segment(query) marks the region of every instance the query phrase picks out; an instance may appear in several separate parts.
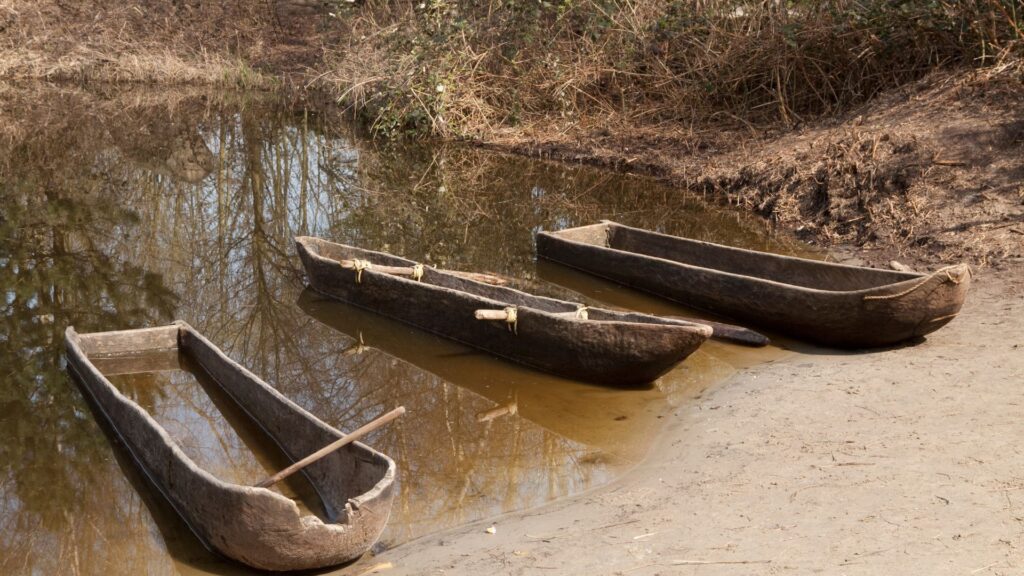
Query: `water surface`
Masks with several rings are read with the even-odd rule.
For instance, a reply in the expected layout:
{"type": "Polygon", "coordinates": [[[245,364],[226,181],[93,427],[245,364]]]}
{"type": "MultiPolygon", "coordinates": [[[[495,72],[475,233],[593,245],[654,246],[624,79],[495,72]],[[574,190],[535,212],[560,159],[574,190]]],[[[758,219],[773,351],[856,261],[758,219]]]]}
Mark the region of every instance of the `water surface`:
{"type": "MultiPolygon", "coordinates": [[[[409,414],[366,439],[399,465],[400,488],[383,547],[485,516],[531,507],[605,483],[641,460],[668,409],[763,353],[711,343],[646,391],[619,391],[576,383],[521,368],[306,291],[291,238],[310,234],[401,255],[432,265],[513,276],[539,292],[660,313],[680,313],[680,308],[533,260],[533,233],[611,219],[666,232],[761,249],[790,250],[766,234],[763,223],[732,211],[718,210],[647,180],[456,147],[376,146],[352,134],[341,117],[250,97],[134,92],[102,95],[52,88],[8,93],[0,109],[0,362],[0,574],[237,572],[242,569],[203,550],[115,445],[64,371],[62,337],[66,325],[84,332],[160,325],[177,318],[189,322],[232,357],[326,422],[343,429],[352,429],[400,404],[409,414]]],[[[187,365],[156,362],[129,370],[110,368],[115,383],[157,416],[195,459],[224,479],[250,484],[284,463],[235,410],[187,365]]],[[[303,487],[284,488],[302,501],[303,487]]]]}

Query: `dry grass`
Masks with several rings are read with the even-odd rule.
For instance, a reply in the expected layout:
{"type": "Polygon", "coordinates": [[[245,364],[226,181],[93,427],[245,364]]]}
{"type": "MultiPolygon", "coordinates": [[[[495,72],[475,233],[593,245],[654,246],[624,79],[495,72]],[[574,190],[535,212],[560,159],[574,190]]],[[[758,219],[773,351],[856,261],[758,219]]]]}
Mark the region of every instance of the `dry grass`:
{"type": "Polygon", "coordinates": [[[96,0],[64,4],[50,1],[0,0],[0,77],[8,80],[43,79],[54,81],[225,85],[246,88],[264,87],[274,84],[273,76],[255,71],[250,63],[253,53],[233,49],[232,44],[251,47],[261,26],[256,13],[240,9],[199,9],[200,5],[138,2],[134,3],[96,0]],[[218,25],[228,21],[237,22],[238,26],[219,30],[218,25]]]}
{"type": "Polygon", "coordinates": [[[931,263],[965,260],[977,265],[996,265],[1024,259],[1024,110],[1020,105],[1024,84],[1024,62],[971,70],[939,70],[918,81],[888,91],[838,116],[831,115],[795,129],[751,131],[744,127],[729,129],[705,125],[683,127],[666,124],[629,129],[618,126],[585,129],[582,133],[546,134],[531,140],[520,135],[502,135],[497,147],[532,156],[587,163],[655,176],[681,189],[699,192],[706,200],[740,207],[758,214],[781,229],[795,230],[803,240],[830,246],[856,245],[880,264],[894,258],[931,263]]]}
{"type": "Polygon", "coordinates": [[[41,78],[76,81],[194,83],[248,87],[269,85],[271,77],[302,77],[304,86],[324,89],[357,112],[380,135],[411,133],[490,140],[503,133],[553,132],[600,124],[616,126],[687,126],[728,123],[751,126],[794,125],[862,103],[882,91],[916,79],[939,67],[999,67],[1021,59],[1024,17],[1016,0],[901,2],[882,0],[797,1],[675,0],[459,0],[387,1],[240,0],[233,2],[118,0],[0,0],[0,78],[41,78]]]}
{"type": "Polygon", "coordinates": [[[227,58],[219,55],[185,56],[166,50],[157,50],[140,53],[121,53],[112,55],[95,49],[79,48],[54,60],[49,53],[23,50],[15,54],[0,54],[0,76],[11,80],[28,79],[42,79],[54,81],[128,83],[221,85],[242,88],[261,88],[274,85],[274,78],[252,70],[244,60],[227,58]]]}
{"type": "Polygon", "coordinates": [[[1022,51],[1022,13],[1014,0],[935,1],[926,3],[849,0],[837,2],[740,2],[721,0],[584,0],[576,2],[475,2],[452,0],[431,0],[416,4],[369,0],[341,11],[336,18],[346,40],[328,49],[324,72],[317,80],[363,114],[379,133],[395,133],[411,130],[440,135],[478,137],[537,123],[565,128],[595,118],[632,125],[701,124],[716,120],[750,124],[782,123],[790,126],[864,102],[882,91],[916,79],[937,68],[956,66],[987,67],[1018,60],[1022,51]]]}

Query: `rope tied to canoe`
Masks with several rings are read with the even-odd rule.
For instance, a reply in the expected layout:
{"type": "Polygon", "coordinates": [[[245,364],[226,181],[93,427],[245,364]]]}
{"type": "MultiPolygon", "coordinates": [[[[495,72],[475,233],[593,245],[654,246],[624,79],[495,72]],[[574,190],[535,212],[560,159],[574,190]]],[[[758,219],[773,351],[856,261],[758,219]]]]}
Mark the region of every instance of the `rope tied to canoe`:
{"type": "Polygon", "coordinates": [[[575,315],[575,319],[588,320],[589,318],[588,310],[590,308],[584,304],[577,304],[577,307],[575,315]]]}
{"type": "MultiPolygon", "coordinates": [[[[862,300],[886,300],[899,298],[907,295],[922,287],[930,281],[935,276],[934,274],[925,277],[922,281],[899,293],[888,295],[865,295],[862,300]]],[[[955,277],[950,271],[950,267],[942,270],[945,276],[941,281],[944,283],[951,283],[955,285],[959,285],[963,277],[955,277]]],[[[973,274],[968,266],[967,271],[968,276],[973,274]]]]}
{"type": "Polygon", "coordinates": [[[419,281],[422,279],[424,272],[424,266],[421,264],[415,264],[412,268],[412,277],[415,281],[419,281]]]}
{"type": "Polygon", "coordinates": [[[518,316],[517,307],[512,306],[504,308],[506,315],[506,320],[507,326],[509,331],[517,335],[518,334],[517,330],[518,316]]]}
{"type": "MultiPolygon", "coordinates": [[[[952,275],[949,268],[942,270],[945,272],[947,279],[946,281],[950,282],[958,286],[962,280],[962,275],[955,278],[952,275]]],[[[969,265],[966,269],[966,273],[969,277],[973,278],[973,272],[969,265]]]]}
{"type": "Polygon", "coordinates": [[[361,284],[361,279],[363,270],[370,269],[372,268],[372,264],[369,260],[353,259],[353,268],[356,273],[356,282],[361,284]]]}

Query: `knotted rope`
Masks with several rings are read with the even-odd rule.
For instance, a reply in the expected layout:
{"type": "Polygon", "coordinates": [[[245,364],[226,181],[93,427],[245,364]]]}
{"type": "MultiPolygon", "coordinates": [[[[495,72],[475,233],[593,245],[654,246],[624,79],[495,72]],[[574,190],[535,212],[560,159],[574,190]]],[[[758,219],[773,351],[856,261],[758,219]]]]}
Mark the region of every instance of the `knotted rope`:
{"type": "Polygon", "coordinates": [[[415,281],[419,281],[422,279],[424,272],[424,266],[421,264],[415,264],[412,268],[412,277],[415,281]]]}
{"type": "Polygon", "coordinates": [[[361,278],[363,270],[370,269],[372,268],[372,264],[369,260],[353,259],[353,268],[356,273],[356,282],[361,284],[361,278]]]}
{"type": "Polygon", "coordinates": [[[589,319],[588,310],[588,306],[584,304],[577,304],[576,315],[575,314],[576,319],[587,320],[589,319]]]}
{"type": "MultiPolygon", "coordinates": [[[[862,300],[886,300],[899,298],[907,295],[922,287],[929,282],[932,278],[937,276],[938,272],[925,277],[922,281],[903,291],[895,294],[885,295],[865,295],[862,300]]],[[[962,277],[954,277],[950,271],[950,267],[940,270],[945,274],[945,278],[940,281],[943,283],[952,283],[957,285],[962,281],[962,277]]],[[[972,275],[971,269],[968,266],[967,271],[968,275],[972,275]]]]}
{"type": "Polygon", "coordinates": [[[504,308],[506,315],[506,321],[508,329],[512,332],[517,335],[517,324],[518,320],[517,307],[511,306],[504,308]]]}

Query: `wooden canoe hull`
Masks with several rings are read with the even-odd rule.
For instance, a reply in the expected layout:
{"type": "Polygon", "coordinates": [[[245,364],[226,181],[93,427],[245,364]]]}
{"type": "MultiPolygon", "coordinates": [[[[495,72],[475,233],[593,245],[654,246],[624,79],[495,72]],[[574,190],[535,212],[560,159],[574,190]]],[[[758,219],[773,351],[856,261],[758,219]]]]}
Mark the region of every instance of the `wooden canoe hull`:
{"type": "Polygon", "coordinates": [[[387,254],[363,250],[314,238],[300,237],[295,241],[312,288],[322,294],[383,315],[517,363],[565,377],[609,386],[632,387],[647,385],[692,353],[712,334],[706,326],[643,315],[591,309],[590,320],[572,318],[570,313],[577,309],[573,303],[530,295],[513,289],[488,285],[427,268],[421,281],[364,269],[358,282],[356,272],[342,267],[338,260],[359,258],[384,266],[407,267],[415,263],[387,254]],[[519,319],[514,327],[503,322],[476,320],[474,314],[477,309],[502,309],[508,306],[517,306],[519,319]]]}
{"type": "Polygon", "coordinates": [[[342,433],[317,419],[226,356],[187,324],[179,323],[168,327],[80,335],[69,326],[65,337],[68,364],[84,394],[88,395],[149,481],[162,494],[206,547],[255,568],[276,571],[321,568],[357,559],[377,541],[388,520],[394,495],[395,465],[390,458],[360,443],[352,444],[303,470],[322,500],[330,522],[311,515],[301,516],[294,501],[270,490],[226,483],[196,465],[147,411],[119,392],[91,361],[89,356],[128,355],[151,351],[178,349],[191,357],[294,461],[341,437],[342,433]]]}
{"type": "Polygon", "coordinates": [[[866,348],[886,346],[933,332],[953,319],[960,309],[971,284],[971,270],[964,264],[947,267],[930,274],[913,273],[871,269],[770,254],[669,236],[608,222],[595,225],[537,235],[537,256],[691,307],[726,316],[815,343],[846,348],[866,348]]]}

